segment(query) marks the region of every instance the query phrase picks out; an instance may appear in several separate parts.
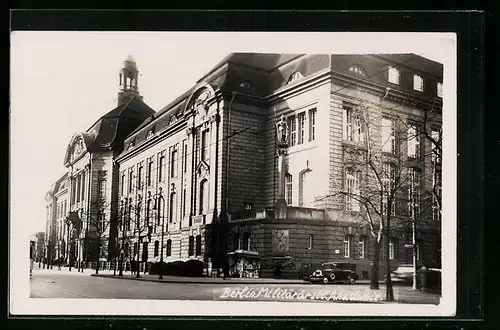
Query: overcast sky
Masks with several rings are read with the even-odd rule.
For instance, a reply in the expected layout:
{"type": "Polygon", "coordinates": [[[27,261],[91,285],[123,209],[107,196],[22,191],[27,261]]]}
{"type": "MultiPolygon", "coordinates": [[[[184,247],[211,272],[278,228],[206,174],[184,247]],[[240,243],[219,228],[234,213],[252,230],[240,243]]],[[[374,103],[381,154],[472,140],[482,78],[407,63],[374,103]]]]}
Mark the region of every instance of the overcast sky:
{"type": "MultiPolygon", "coordinates": [[[[139,89],[145,102],[157,111],[195,84],[197,80],[230,52],[242,51],[284,53],[385,53],[412,52],[446,64],[455,48],[455,40],[452,35],[426,34],[376,34],[328,33],[298,33],[294,34],[264,33],[233,33],[65,32],[16,32],[11,34],[11,200],[11,220],[32,233],[45,230],[45,195],[52,183],[64,173],[63,159],[66,148],[73,134],[85,131],[101,116],[116,106],[118,87],[118,74],[124,60],[130,54],[136,61],[140,70],[139,89]]],[[[446,88],[446,71],[453,69],[445,66],[445,92],[446,88]]]]}

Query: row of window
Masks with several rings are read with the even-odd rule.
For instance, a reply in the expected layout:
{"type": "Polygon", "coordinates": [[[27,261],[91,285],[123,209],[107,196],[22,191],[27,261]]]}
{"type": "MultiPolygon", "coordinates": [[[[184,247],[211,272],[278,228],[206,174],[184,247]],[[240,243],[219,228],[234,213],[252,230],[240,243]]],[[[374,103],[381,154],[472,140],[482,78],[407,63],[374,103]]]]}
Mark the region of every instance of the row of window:
{"type": "MultiPolygon", "coordinates": [[[[195,236],[189,236],[188,251],[188,256],[200,256],[202,252],[202,248],[201,235],[195,236]]],[[[142,242],[141,261],[145,262],[148,260],[149,248],[149,242],[142,242]]],[[[167,258],[172,255],[172,239],[167,239],[164,248],[165,254],[167,258]]],[[[161,250],[160,241],[156,240],[154,243],[154,251],[153,249],[154,258],[160,256],[161,250]]],[[[135,259],[138,257],[139,249],[139,242],[133,243],[132,257],[135,259]]],[[[130,253],[129,248],[129,244],[125,242],[124,250],[127,255],[130,253]]],[[[182,244],[182,238],[179,241],[179,250],[181,250],[182,244]]]]}
{"type": "Polygon", "coordinates": [[[64,201],[58,202],[56,206],[56,219],[60,219],[66,216],[67,208],[67,202],[65,199],[64,201]]]}
{"type": "Polygon", "coordinates": [[[85,198],[86,173],[87,172],[83,171],[75,177],[71,179],[71,205],[72,205],[79,202],[84,200],[85,198]]]}
{"type": "MultiPolygon", "coordinates": [[[[403,202],[407,203],[407,214],[414,218],[419,218],[421,211],[420,207],[421,201],[421,186],[422,174],[420,168],[409,168],[407,180],[406,184],[407,188],[407,200],[403,201],[399,199],[397,201],[399,203],[403,202]]],[[[360,190],[362,179],[362,175],[360,171],[355,170],[348,168],[345,174],[344,186],[345,192],[345,210],[360,212],[360,197],[362,197],[360,190]]],[[[387,214],[388,202],[388,194],[391,194],[394,188],[396,173],[395,165],[391,163],[384,163],[381,176],[386,185],[383,192],[385,197],[382,200],[382,211],[384,215],[387,214]]],[[[434,220],[441,220],[441,215],[438,198],[440,198],[441,192],[440,172],[433,173],[433,186],[437,191],[437,196],[433,194],[432,203],[432,216],[434,220]]],[[[391,208],[391,215],[396,215],[396,200],[394,198],[391,208]]]]}
{"type": "Polygon", "coordinates": [[[296,145],[300,145],[308,141],[310,142],[315,140],[316,136],[316,115],[317,111],[316,108],[301,112],[296,115],[292,115],[287,118],[289,146],[292,147],[296,145]]]}
{"type": "MultiPolygon", "coordinates": [[[[163,150],[156,155],[157,166],[154,165],[155,160],[155,156],[150,157],[125,171],[121,175],[121,196],[125,195],[125,192],[131,193],[135,191],[135,189],[142,190],[145,185],[149,187],[153,186],[155,182],[153,178],[156,170],[157,182],[164,182],[166,178],[165,174],[166,170],[166,150],[163,150]]],[[[169,172],[171,178],[176,178],[179,174],[178,144],[177,144],[169,148],[169,172]]],[[[187,172],[187,165],[188,147],[187,140],[182,141],[182,165],[181,163],[183,173],[187,172]]]]}
{"type": "MultiPolygon", "coordinates": [[[[343,254],[344,258],[352,258],[356,256],[353,254],[354,248],[352,240],[353,240],[353,235],[345,235],[343,245],[343,254]]],[[[357,242],[357,258],[362,259],[367,257],[367,247],[368,237],[361,235],[357,242]]],[[[389,259],[397,259],[397,249],[398,243],[396,239],[390,237],[389,242],[389,259]]],[[[313,235],[308,235],[308,249],[314,249],[314,242],[313,235]]],[[[418,241],[416,246],[417,250],[417,260],[421,259],[420,258],[420,251],[422,247],[423,241],[418,241]]]]}
{"type": "MultiPolygon", "coordinates": [[[[344,101],[343,110],[343,140],[353,142],[365,142],[367,125],[363,121],[360,111],[353,106],[344,101]]],[[[409,123],[406,128],[407,156],[410,158],[420,158],[422,154],[422,149],[423,145],[421,143],[422,129],[421,125],[409,123]]],[[[387,153],[394,154],[397,152],[397,144],[395,131],[395,122],[389,118],[382,118],[382,138],[381,136],[382,151],[387,153]]],[[[431,130],[431,138],[437,143],[432,143],[434,149],[437,144],[441,144],[440,132],[436,130],[431,130]]],[[[439,162],[440,160],[435,152],[432,152],[432,162],[439,162]]]]}
{"type": "MultiPolygon", "coordinates": [[[[120,215],[124,220],[126,230],[132,230],[148,228],[152,227],[152,232],[156,233],[157,227],[161,226],[164,216],[168,221],[170,223],[176,223],[178,219],[178,199],[176,191],[172,191],[169,195],[168,202],[168,212],[166,209],[164,197],[159,198],[156,202],[152,197],[147,200],[144,207],[140,204],[134,206],[131,202],[128,206],[121,206],[120,215]],[[144,218],[142,218],[143,213],[144,211],[144,218]],[[164,214],[166,210],[168,213],[164,214]]],[[[199,189],[199,193],[198,214],[201,215],[207,214],[209,206],[208,193],[208,179],[204,179],[200,182],[199,189]]],[[[183,188],[182,193],[181,216],[183,219],[186,215],[187,209],[187,189],[183,188]]]]}
{"type": "MultiPolygon", "coordinates": [[[[394,67],[389,67],[388,70],[388,81],[393,84],[399,85],[400,83],[400,72],[398,68],[394,67]]],[[[422,76],[415,74],[413,76],[413,88],[415,91],[422,92],[424,91],[424,80],[422,76]]],[[[438,82],[436,87],[437,89],[437,95],[438,97],[442,97],[443,93],[442,87],[443,89],[442,82],[438,82]]]]}

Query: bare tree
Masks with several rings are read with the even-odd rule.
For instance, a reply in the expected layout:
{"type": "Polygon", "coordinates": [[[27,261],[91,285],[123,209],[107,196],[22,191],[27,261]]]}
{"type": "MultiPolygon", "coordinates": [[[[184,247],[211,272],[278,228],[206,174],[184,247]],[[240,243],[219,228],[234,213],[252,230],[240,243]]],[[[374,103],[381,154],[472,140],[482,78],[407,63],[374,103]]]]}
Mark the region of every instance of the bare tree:
{"type": "Polygon", "coordinates": [[[394,300],[394,296],[391,275],[391,260],[395,257],[391,254],[390,243],[393,227],[397,229],[402,225],[401,219],[407,219],[406,209],[410,211],[416,208],[415,201],[420,198],[420,193],[409,198],[409,187],[413,187],[420,179],[419,172],[420,164],[417,157],[408,158],[408,129],[406,125],[409,119],[407,115],[394,111],[385,111],[377,105],[370,104],[366,102],[359,102],[351,104],[344,103],[343,111],[344,115],[344,147],[343,151],[344,169],[343,179],[334,178],[336,185],[334,196],[334,201],[344,205],[344,211],[361,226],[367,226],[374,240],[374,253],[371,272],[371,289],[379,289],[379,276],[380,256],[383,246],[386,272],[386,299],[390,301],[394,300]]]}
{"type": "Polygon", "coordinates": [[[143,241],[143,239],[147,237],[148,230],[148,225],[146,217],[142,217],[143,209],[143,205],[142,196],[138,195],[135,202],[131,199],[129,203],[128,218],[127,228],[125,229],[132,230],[131,226],[133,225],[133,236],[137,241],[134,243],[137,244],[137,249],[135,249],[133,258],[136,258],[136,277],[139,278],[140,276],[140,270],[141,254],[140,255],[141,248],[141,244],[143,241]]]}
{"type": "Polygon", "coordinates": [[[75,257],[76,259],[75,253],[76,255],[75,247],[76,241],[78,237],[80,237],[81,232],[83,223],[81,218],[76,211],[71,211],[65,219],[66,228],[68,237],[67,248],[69,270],[70,272],[72,267],[75,257]]]}
{"type": "Polygon", "coordinates": [[[95,257],[96,266],[95,273],[98,274],[100,266],[100,258],[102,254],[102,250],[103,244],[109,237],[109,230],[111,222],[111,219],[109,215],[110,205],[104,200],[99,198],[95,201],[91,203],[89,210],[90,212],[88,218],[88,231],[87,235],[93,234],[95,237],[94,247],[96,252],[95,257]]]}

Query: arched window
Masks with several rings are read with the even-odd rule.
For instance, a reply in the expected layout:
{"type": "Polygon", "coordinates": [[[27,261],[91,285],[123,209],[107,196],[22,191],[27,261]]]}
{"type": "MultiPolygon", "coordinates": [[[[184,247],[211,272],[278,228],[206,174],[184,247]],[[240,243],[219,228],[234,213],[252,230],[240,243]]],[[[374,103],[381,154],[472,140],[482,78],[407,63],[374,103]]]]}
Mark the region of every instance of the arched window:
{"type": "Polygon", "coordinates": [[[189,241],[188,252],[188,256],[193,256],[194,254],[194,236],[189,236],[189,241]]]}
{"type": "Polygon", "coordinates": [[[366,76],[366,74],[364,70],[359,66],[355,65],[354,65],[349,68],[349,72],[355,73],[355,74],[363,76],[366,76]]]}
{"type": "Polygon", "coordinates": [[[291,83],[292,82],[300,79],[304,77],[303,76],[300,72],[294,72],[290,77],[288,81],[288,83],[291,83]]]}
{"type": "Polygon", "coordinates": [[[196,256],[200,256],[201,254],[201,235],[197,235],[196,238],[196,243],[195,254],[196,256]]]}
{"type": "Polygon", "coordinates": [[[157,257],[159,254],[159,247],[160,243],[157,239],[154,243],[154,257],[157,257]]]}
{"type": "Polygon", "coordinates": [[[285,176],[285,199],[288,205],[291,205],[293,200],[293,192],[292,179],[293,179],[291,174],[287,173],[285,176]]]}
{"type": "Polygon", "coordinates": [[[172,244],[172,240],[170,239],[167,240],[166,249],[166,257],[171,256],[172,244]]]}
{"type": "Polygon", "coordinates": [[[170,208],[169,213],[169,223],[176,222],[177,220],[177,199],[175,191],[170,194],[170,199],[169,204],[170,208]]]}
{"type": "Polygon", "coordinates": [[[350,258],[351,256],[351,236],[349,235],[345,235],[344,240],[344,257],[346,258],[350,258]]]}
{"type": "Polygon", "coordinates": [[[209,180],[205,179],[201,181],[200,186],[199,205],[199,214],[201,215],[206,213],[208,209],[208,181],[209,180]]]}

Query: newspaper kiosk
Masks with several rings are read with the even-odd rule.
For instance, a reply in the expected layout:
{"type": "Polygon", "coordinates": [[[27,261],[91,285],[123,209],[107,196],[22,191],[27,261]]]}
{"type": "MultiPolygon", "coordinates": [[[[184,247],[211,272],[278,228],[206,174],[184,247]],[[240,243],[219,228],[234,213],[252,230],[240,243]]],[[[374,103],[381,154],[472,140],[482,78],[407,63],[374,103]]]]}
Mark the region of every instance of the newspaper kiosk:
{"type": "Polygon", "coordinates": [[[240,250],[228,253],[229,271],[230,277],[249,278],[259,278],[260,258],[258,252],[254,251],[240,250]]]}

